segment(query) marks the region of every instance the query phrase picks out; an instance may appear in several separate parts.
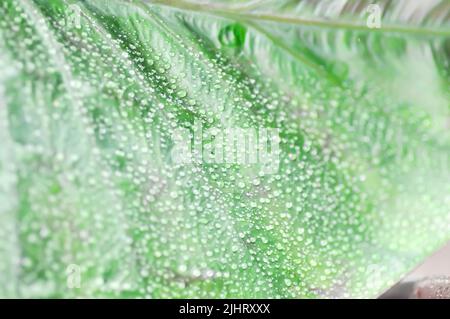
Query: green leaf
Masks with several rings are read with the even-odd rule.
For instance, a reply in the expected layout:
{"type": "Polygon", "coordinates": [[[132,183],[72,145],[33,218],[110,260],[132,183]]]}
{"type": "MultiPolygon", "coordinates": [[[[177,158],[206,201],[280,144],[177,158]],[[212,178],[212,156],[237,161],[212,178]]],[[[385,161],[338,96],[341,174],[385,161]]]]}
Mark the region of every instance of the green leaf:
{"type": "MultiPolygon", "coordinates": [[[[372,1],[281,0],[238,1],[4,0],[0,5],[0,217],[0,297],[4,297],[287,298],[374,298],[450,239],[450,63],[449,1],[375,1],[382,16],[379,28],[367,27],[372,1]],[[275,171],[260,160],[254,164],[235,159],[228,163],[211,163],[193,153],[194,162],[181,164],[175,160],[190,143],[178,144],[175,132],[192,133],[195,147],[216,145],[214,156],[219,153],[220,133],[241,129],[261,135],[264,128],[280,135],[267,146],[273,152],[279,146],[275,171]],[[203,141],[198,145],[199,127],[203,129],[203,141]]],[[[234,143],[228,144],[224,155],[233,156],[234,143]]]]}

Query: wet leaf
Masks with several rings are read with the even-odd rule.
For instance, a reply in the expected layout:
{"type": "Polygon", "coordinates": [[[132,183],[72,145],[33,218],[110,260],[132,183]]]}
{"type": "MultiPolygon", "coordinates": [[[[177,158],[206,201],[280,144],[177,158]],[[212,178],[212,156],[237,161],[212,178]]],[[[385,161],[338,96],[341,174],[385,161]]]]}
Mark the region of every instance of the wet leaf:
{"type": "Polygon", "coordinates": [[[246,1],[3,0],[0,9],[0,297],[9,297],[284,298],[376,297],[450,238],[450,198],[449,1],[377,1],[378,7],[370,7],[373,1],[275,0],[246,1]],[[234,145],[257,146],[250,132],[264,141],[254,162],[250,153],[242,155],[234,145]],[[260,159],[264,148],[277,158],[268,165],[260,159]],[[227,144],[222,138],[225,132],[237,133],[237,140],[227,144]],[[261,137],[276,131],[278,138],[268,142],[261,137]],[[192,150],[188,161],[182,156],[192,150]]]}

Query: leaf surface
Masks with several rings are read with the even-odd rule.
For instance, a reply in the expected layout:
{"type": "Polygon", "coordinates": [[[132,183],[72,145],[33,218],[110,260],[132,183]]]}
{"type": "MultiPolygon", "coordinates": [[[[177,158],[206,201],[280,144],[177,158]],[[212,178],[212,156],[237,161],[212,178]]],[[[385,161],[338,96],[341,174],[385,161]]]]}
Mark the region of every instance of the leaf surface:
{"type": "Polygon", "coordinates": [[[5,0],[0,5],[0,190],[0,296],[9,297],[293,298],[376,297],[450,238],[450,139],[449,66],[450,42],[448,1],[378,1],[382,15],[380,28],[367,28],[369,1],[161,1],[87,0],[83,1],[5,0]],[[174,160],[179,152],[174,133],[183,128],[196,137],[203,128],[203,148],[228,129],[279,129],[279,166],[267,174],[263,163],[208,163],[204,159],[181,165],[174,160]]]}

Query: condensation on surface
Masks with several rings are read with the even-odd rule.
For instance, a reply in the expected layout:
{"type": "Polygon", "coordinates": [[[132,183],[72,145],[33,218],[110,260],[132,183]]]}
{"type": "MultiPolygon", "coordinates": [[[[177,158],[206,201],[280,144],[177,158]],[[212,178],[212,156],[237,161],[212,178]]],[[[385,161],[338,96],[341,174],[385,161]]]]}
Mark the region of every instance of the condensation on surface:
{"type": "Polygon", "coordinates": [[[450,148],[446,38],[408,35],[368,35],[363,31],[337,31],[305,28],[295,25],[247,22],[153,5],[139,1],[58,1],[4,0],[0,6],[0,296],[4,297],[297,298],[375,297],[450,238],[450,148]],[[278,128],[279,132],[279,165],[268,173],[260,163],[206,163],[198,160],[184,165],[174,161],[174,131],[185,129],[194,134],[195,122],[207,130],[278,128]]]}

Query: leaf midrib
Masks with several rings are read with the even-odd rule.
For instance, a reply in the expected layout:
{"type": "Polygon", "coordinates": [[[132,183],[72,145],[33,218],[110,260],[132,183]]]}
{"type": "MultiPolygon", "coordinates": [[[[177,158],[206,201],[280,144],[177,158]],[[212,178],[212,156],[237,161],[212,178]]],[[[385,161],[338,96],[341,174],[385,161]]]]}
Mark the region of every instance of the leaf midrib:
{"type": "Polygon", "coordinates": [[[202,5],[188,2],[181,0],[143,0],[145,3],[159,5],[184,10],[198,12],[202,12],[218,16],[244,21],[253,21],[268,22],[326,28],[333,29],[342,29],[358,31],[362,31],[380,33],[397,33],[408,34],[418,36],[450,36],[450,29],[448,30],[426,26],[402,25],[398,24],[391,24],[384,22],[380,28],[370,28],[365,25],[354,22],[346,21],[342,21],[304,18],[291,16],[285,16],[274,14],[247,12],[240,10],[240,12],[220,6],[214,5],[202,5]]]}

